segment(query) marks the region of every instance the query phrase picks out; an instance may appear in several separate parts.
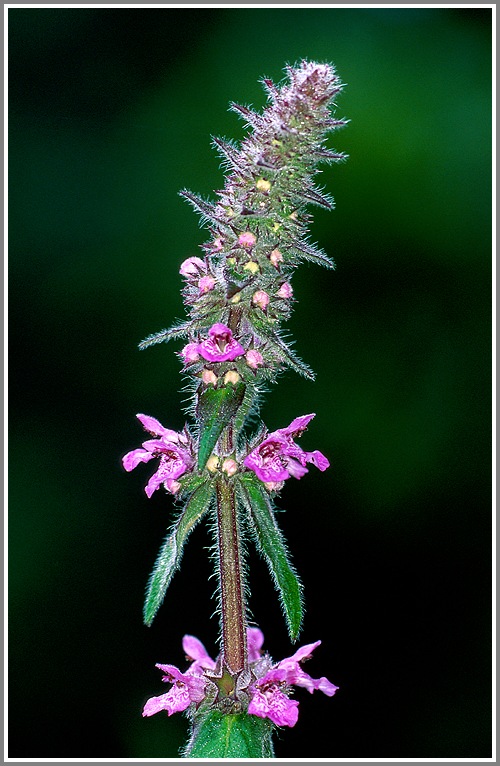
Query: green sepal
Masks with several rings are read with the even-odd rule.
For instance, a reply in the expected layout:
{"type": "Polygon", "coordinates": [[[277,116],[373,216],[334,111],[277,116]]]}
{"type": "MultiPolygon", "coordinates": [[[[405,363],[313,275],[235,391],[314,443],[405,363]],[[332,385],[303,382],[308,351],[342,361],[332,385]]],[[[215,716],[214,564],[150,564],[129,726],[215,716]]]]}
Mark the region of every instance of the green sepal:
{"type": "Polygon", "coordinates": [[[214,493],[214,488],[211,481],[206,481],[191,494],[176,522],[169,532],[161,548],[147,587],[146,598],[143,612],[145,625],[150,626],[162,602],[173,575],[179,566],[183,551],[183,547],[191,531],[210,507],[214,493]]]}
{"type": "Polygon", "coordinates": [[[241,496],[248,513],[249,525],[259,551],[267,562],[277,590],[279,594],[291,641],[297,641],[303,617],[302,586],[295,570],[290,561],[285,540],[278,526],[269,496],[263,484],[254,473],[248,472],[239,475],[239,484],[241,496]]]}
{"type": "Polygon", "coordinates": [[[203,470],[222,432],[237,412],[243,400],[245,392],[245,384],[240,382],[235,385],[230,384],[219,388],[208,387],[199,395],[196,414],[200,422],[200,435],[198,453],[198,469],[203,470]]]}
{"type": "Polygon", "coordinates": [[[193,734],[183,754],[187,758],[274,758],[272,739],[273,725],[269,720],[245,713],[229,714],[222,713],[218,710],[211,710],[194,722],[193,734]]]}

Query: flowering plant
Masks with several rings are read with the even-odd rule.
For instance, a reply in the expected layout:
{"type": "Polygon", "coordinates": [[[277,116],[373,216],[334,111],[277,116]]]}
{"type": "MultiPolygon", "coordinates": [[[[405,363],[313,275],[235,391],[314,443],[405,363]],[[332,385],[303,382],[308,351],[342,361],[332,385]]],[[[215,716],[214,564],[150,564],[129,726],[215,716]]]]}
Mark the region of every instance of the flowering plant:
{"type": "Polygon", "coordinates": [[[290,697],[294,686],[332,696],[338,688],[324,677],[315,680],[302,669],[302,664],[322,642],[305,645],[289,657],[276,663],[262,650],[264,639],[261,630],[248,624],[241,535],[247,532],[268,564],[281,601],[291,640],[296,641],[302,624],[302,588],[275,517],[274,500],[288,478],[302,479],[311,463],[323,472],[330,464],[320,450],[304,451],[296,442],[315,415],[297,416],[289,425],[269,433],[265,427],[249,436],[248,422],[257,415],[261,392],[287,367],[313,380],[311,369],[301,361],[284,338],[279,325],[290,316],[293,303],[292,276],[300,261],[308,260],[333,269],[334,264],[323,251],[308,242],[306,206],[311,203],[332,209],[332,199],[312,183],[318,161],[339,161],[345,156],[324,147],[325,133],[346,123],[332,117],[330,106],[342,86],[332,66],[303,61],[295,67],[287,67],[288,82],[278,89],[268,78],[263,81],[271,102],[262,114],[236,104],[231,105],[252,130],[240,146],[214,138],[227,172],[225,185],[216,202],[207,201],[184,189],[181,193],[200,214],[210,236],[202,246],[203,258],[191,256],[180,264],[187,319],[142,341],[140,348],[182,337],[187,340],[178,354],[191,385],[189,413],[192,421],[179,433],[164,427],[156,418],[142,414],[136,416],[151,437],[122,458],[127,472],[154,459],[159,461],[145,488],[148,497],[161,488],[175,496],[181,510],[162,547],[147,588],[143,620],[150,626],[182,557],[182,549],[192,529],[205,515],[215,519],[219,608],[222,640],[217,660],[212,659],[199,639],[186,635],[182,645],[191,665],[184,671],[171,664],[157,664],[170,690],[147,701],[142,715],[186,711],[191,721],[191,736],[183,755],[191,757],[273,757],[272,733],[275,727],[296,725],[299,703],[290,697]]]}

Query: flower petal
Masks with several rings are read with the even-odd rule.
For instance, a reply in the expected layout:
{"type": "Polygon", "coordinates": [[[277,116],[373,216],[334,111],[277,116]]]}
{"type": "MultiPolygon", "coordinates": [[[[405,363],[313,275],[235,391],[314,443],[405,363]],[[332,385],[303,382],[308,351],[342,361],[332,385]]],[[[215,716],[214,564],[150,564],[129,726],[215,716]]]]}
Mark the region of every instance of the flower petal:
{"type": "Polygon", "coordinates": [[[298,702],[290,699],[278,689],[275,688],[264,693],[258,690],[254,692],[253,696],[248,708],[248,713],[263,718],[268,718],[274,723],[279,726],[285,726],[294,727],[298,719],[298,702]]]}
{"type": "Polygon", "coordinates": [[[319,470],[324,471],[330,466],[330,462],[320,451],[316,450],[312,452],[306,452],[306,460],[316,466],[319,470]]]}
{"type": "Polygon", "coordinates": [[[152,459],[153,455],[146,450],[140,448],[127,453],[122,459],[122,463],[125,470],[129,472],[133,470],[141,462],[145,463],[152,459]]]}
{"type": "Polygon", "coordinates": [[[247,628],[247,638],[248,660],[250,662],[256,662],[261,656],[261,649],[264,642],[264,636],[262,632],[259,628],[247,628]]]}
{"type": "Polygon", "coordinates": [[[193,661],[194,664],[202,668],[214,669],[215,663],[208,654],[206,649],[200,640],[193,636],[189,635],[185,635],[182,641],[182,645],[185,653],[189,659],[193,661]]]}
{"type": "Polygon", "coordinates": [[[145,430],[151,433],[152,435],[166,438],[170,441],[178,441],[178,435],[175,431],[165,428],[156,418],[142,414],[137,414],[136,416],[143,426],[145,430]]]}

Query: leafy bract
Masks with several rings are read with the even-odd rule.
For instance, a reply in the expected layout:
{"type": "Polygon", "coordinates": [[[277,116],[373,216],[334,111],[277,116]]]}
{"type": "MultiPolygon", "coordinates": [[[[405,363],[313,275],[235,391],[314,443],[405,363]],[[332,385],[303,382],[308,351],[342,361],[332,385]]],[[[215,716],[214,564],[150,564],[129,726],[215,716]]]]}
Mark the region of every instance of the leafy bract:
{"type": "Polygon", "coordinates": [[[248,513],[249,525],[259,551],[266,560],[280,597],[290,636],[293,642],[298,638],[303,615],[302,598],[302,587],[297,574],[290,561],[286,543],[276,521],[275,516],[269,496],[264,486],[254,473],[249,472],[240,474],[239,479],[239,486],[241,497],[248,513]]]}
{"type": "Polygon", "coordinates": [[[206,481],[191,494],[176,522],[169,532],[162,546],[148,584],[144,609],[144,621],[146,625],[150,626],[158,610],[162,603],[167,589],[174,573],[179,566],[183,551],[183,547],[191,531],[210,507],[215,492],[211,481],[206,481]]]}

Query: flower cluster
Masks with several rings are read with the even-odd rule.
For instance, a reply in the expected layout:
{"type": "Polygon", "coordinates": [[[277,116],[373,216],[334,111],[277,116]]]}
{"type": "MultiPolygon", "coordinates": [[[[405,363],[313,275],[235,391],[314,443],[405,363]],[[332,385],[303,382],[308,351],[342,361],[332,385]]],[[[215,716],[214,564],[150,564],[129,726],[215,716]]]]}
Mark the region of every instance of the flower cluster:
{"type": "MultiPolygon", "coordinates": [[[[246,469],[253,471],[269,490],[277,490],[281,488],[284,481],[292,476],[299,479],[307,473],[306,463],[311,463],[322,471],[326,470],[330,464],[327,458],[319,451],[306,452],[295,443],[294,438],[300,436],[315,415],[315,413],[295,418],[289,426],[276,430],[263,439],[244,456],[240,456],[240,463],[229,457],[222,462],[221,469],[229,476],[246,469]]],[[[145,490],[149,498],[161,485],[172,494],[176,494],[182,485],[176,480],[194,468],[193,443],[186,426],[184,432],[180,434],[165,428],[154,418],[140,413],[137,417],[148,432],[159,438],[145,441],[140,448],[127,453],[122,460],[125,470],[131,471],[140,463],[148,462],[153,458],[160,458],[159,466],[147,484],[145,490]]],[[[221,353],[226,354],[238,353],[234,341],[229,340],[221,353]],[[234,343],[232,349],[228,352],[229,343],[234,343]]],[[[212,472],[216,470],[220,461],[215,454],[207,465],[207,470],[212,472]]]]}
{"type": "MultiPolygon", "coordinates": [[[[294,727],[298,719],[298,702],[290,698],[293,686],[302,687],[311,693],[318,690],[331,697],[339,689],[325,677],[314,679],[302,669],[302,664],[322,642],[318,641],[301,647],[290,657],[275,663],[262,650],[264,637],[259,628],[247,628],[248,655],[250,675],[245,685],[240,686],[239,700],[248,714],[268,719],[278,726],[294,727]]],[[[191,663],[184,673],[173,665],[163,664],[156,665],[164,674],[162,680],[172,685],[167,693],[148,699],[143,710],[143,716],[148,717],[165,710],[168,715],[186,710],[192,705],[196,709],[204,699],[213,697],[219,692],[217,672],[218,663],[210,657],[202,643],[196,637],[185,635],[182,643],[184,651],[191,663]]]]}
{"type": "Polygon", "coordinates": [[[181,486],[177,479],[193,468],[195,462],[193,453],[194,447],[193,442],[186,427],[181,434],[164,427],[156,418],[139,413],[137,417],[145,429],[157,438],[144,441],[141,448],[128,452],[122,459],[122,463],[126,471],[131,471],[140,463],[145,463],[154,458],[160,458],[159,466],[148,482],[145,489],[147,496],[151,497],[155,490],[163,485],[165,489],[175,494],[181,486]]]}

